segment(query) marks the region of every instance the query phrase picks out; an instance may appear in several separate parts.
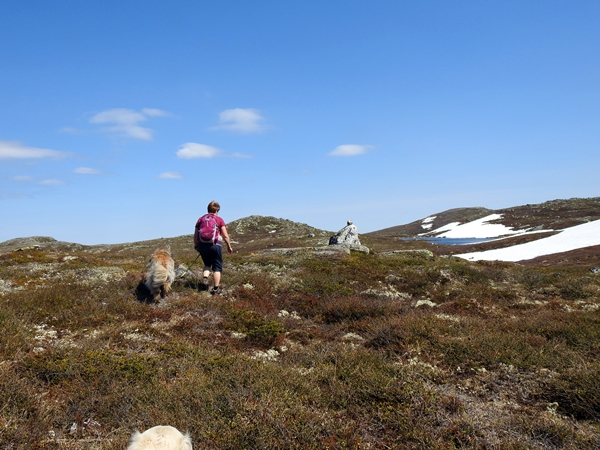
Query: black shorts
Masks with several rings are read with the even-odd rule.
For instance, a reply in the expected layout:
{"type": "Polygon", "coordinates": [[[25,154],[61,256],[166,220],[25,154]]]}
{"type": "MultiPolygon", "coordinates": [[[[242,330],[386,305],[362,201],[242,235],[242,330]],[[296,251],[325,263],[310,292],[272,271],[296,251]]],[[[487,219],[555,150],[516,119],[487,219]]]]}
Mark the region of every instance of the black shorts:
{"type": "Polygon", "coordinates": [[[222,272],[222,266],[223,262],[222,255],[222,245],[215,245],[208,243],[200,243],[196,249],[199,252],[204,263],[205,268],[210,268],[214,272],[222,272]]]}

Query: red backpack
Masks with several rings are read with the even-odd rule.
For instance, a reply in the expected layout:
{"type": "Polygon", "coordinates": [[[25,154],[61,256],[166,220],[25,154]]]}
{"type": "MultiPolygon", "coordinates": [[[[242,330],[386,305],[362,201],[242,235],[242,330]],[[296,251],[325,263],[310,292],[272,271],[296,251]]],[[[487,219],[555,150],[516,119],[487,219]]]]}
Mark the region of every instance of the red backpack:
{"type": "Polygon", "coordinates": [[[199,241],[203,243],[210,243],[215,244],[218,240],[220,233],[219,227],[217,221],[217,217],[213,214],[208,213],[201,217],[198,221],[197,230],[199,241]]]}

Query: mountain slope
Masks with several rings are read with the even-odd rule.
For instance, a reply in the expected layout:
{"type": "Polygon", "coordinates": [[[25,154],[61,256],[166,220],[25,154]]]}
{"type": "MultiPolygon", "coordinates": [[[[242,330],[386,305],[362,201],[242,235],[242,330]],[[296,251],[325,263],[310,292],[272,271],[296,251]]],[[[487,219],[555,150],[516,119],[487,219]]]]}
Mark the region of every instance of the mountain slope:
{"type": "MultiPolygon", "coordinates": [[[[514,230],[559,230],[595,220],[600,219],[600,197],[592,198],[575,198],[564,200],[554,200],[538,204],[530,204],[503,209],[493,210],[480,207],[472,208],[457,208],[434,214],[422,219],[403,225],[396,226],[372,232],[365,234],[374,237],[413,237],[425,234],[433,236],[439,235],[435,231],[452,223],[465,224],[493,214],[501,216],[489,222],[491,224],[499,224],[514,230]]],[[[497,237],[497,235],[492,235],[488,237],[497,237]]]]}
{"type": "Polygon", "coordinates": [[[453,222],[469,222],[486,216],[494,212],[493,211],[482,207],[474,207],[470,208],[457,208],[448,210],[440,213],[434,214],[422,219],[412,222],[408,224],[395,226],[364,234],[368,236],[381,238],[388,237],[413,237],[425,232],[436,229],[453,222]]]}
{"type": "Polygon", "coordinates": [[[459,208],[432,215],[409,224],[389,228],[369,233],[364,236],[380,240],[386,239],[395,242],[406,237],[474,238],[503,238],[483,243],[456,246],[428,244],[434,253],[461,256],[473,260],[479,259],[513,261],[535,260],[544,264],[559,264],[583,265],[592,267],[600,264],[600,238],[600,197],[586,199],[576,198],[564,200],[554,200],[538,204],[532,204],[496,210],[481,208],[459,208]]]}
{"type": "Polygon", "coordinates": [[[470,260],[490,260],[515,261],[527,260],[550,254],[562,253],[593,246],[600,245],[600,220],[596,220],[591,222],[570,227],[554,235],[530,242],[499,249],[455,255],[470,260]]]}
{"type": "MultiPolygon", "coordinates": [[[[576,246],[558,248],[555,244],[571,234],[559,231],[600,220],[600,197],[584,199],[553,200],[539,204],[527,205],[495,210],[480,207],[451,209],[413,222],[360,235],[361,242],[376,253],[400,250],[427,248],[437,255],[452,255],[477,253],[525,244],[532,241],[545,239],[558,232],[558,237],[527,248],[547,248],[544,252],[528,254],[527,258],[542,258],[543,264],[566,263],[594,267],[600,265],[600,247],[595,247],[598,243],[593,239],[594,233],[588,234],[588,238],[579,239],[576,246]],[[479,237],[506,237],[488,242],[457,246],[432,244],[422,241],[406,241],[401,238],[419,236],[474,237],[476,232],[479,237]],[[544,256],[552,253],[544,253],[549,251],[557,253],[555,257],[544,256]],[[589,247],[586,251],[580,250],[589,247]]],[[[318,229],[309,225],[280,218],[259,216],[255,215],[231,221],[227,226],[236,252],[247,253],[271,248],[314,247],[327,245],[330,237],[335,232],[318,229]]],[[[112,245],[84,246],[74,243],[61,242],[48,237],[35,237],[14,239],[0,243],[0,253],[33,247],[45,249],[66,250],[79,250],[89,252],[129,253],[145,257],[158,247],[169,244],[176,255],[185,255],[186,260],[192,261],[196,255],[193,249],[191,235],[112,245]]]]}

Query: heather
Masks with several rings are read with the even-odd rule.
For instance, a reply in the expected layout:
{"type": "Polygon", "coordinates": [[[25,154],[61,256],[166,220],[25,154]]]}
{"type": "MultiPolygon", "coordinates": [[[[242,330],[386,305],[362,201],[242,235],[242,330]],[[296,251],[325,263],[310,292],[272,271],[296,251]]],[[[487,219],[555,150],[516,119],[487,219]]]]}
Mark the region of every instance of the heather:
{"type": "Polygon", "coordinates": [[[597,448],[600,444],[600,277],[584,267],[539,267],[497,262],[476,262],[413,251],[394,253],[320,253],[309,248],[277,252],[268,248],[294,245],[289,238],[259,247],[254,237],[235,254],[225,258],[222,296],[212,296],[197,289],[196,267],[175,283],[173,293],[165,299],[151,304],[139,298],[139,285],[147,258],[160,244],[171,243],[177,264],[190,265],[196,255],[185,237],[117,246],[93,247],[69,246],[6,252],[0,255],[0,447],[10,449],[123,449],[133,431],[165,423],[190,433],[198,449],[279,448],[359,449],[364,448],[495,448],[510,449],[597,448]]]}

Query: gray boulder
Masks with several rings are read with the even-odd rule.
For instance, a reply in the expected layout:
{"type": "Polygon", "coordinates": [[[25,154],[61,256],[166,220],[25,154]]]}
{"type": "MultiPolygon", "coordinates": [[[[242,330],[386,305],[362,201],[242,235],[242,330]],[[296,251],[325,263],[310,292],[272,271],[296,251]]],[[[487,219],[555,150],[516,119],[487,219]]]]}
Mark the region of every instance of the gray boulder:
{"type": "Polygon", "coordinates": [[[340,245],[344,244],[355,245],[361,245],[358,235],[357,227],[353,224],[352,220],[348,220],[347,225],[334,235],[330,237],[329,245],[340,245]]]}
{"type": "Polygon", "coordinates": [[[329,244],[331,246],[338,245],[347,247],[351,250],[353,250],[369,254],[369,249],[361,244],[358,235],[357,227],[353,224],[352,220],[348,220],[347,225],[334,235],[330,237],[329,244]]]}

